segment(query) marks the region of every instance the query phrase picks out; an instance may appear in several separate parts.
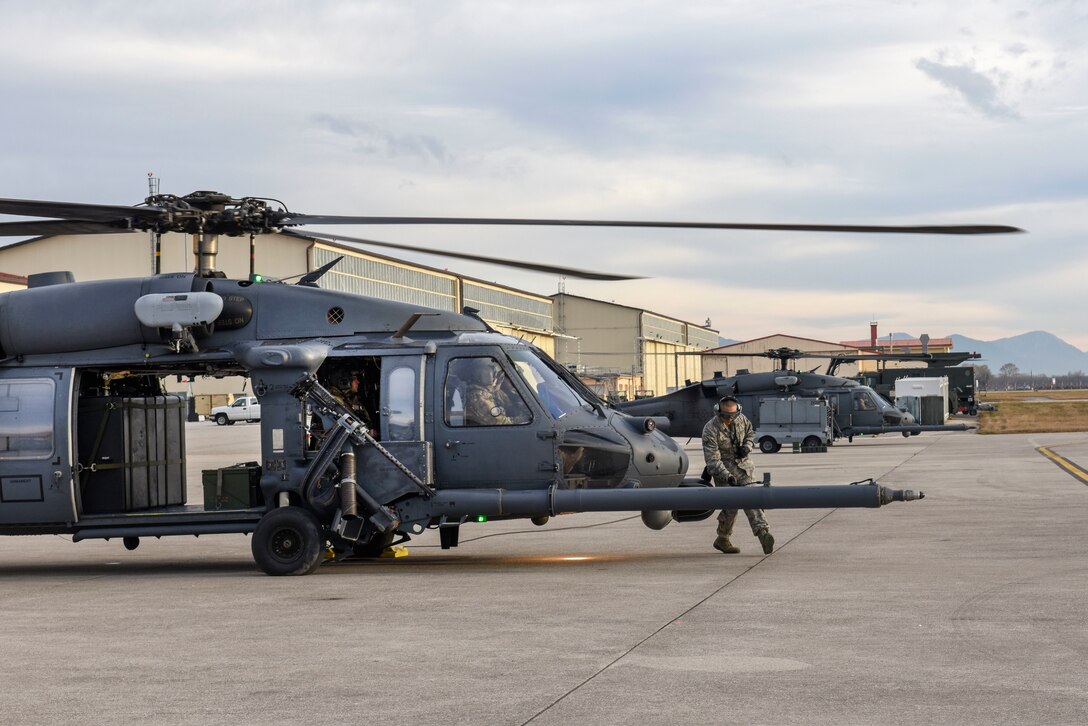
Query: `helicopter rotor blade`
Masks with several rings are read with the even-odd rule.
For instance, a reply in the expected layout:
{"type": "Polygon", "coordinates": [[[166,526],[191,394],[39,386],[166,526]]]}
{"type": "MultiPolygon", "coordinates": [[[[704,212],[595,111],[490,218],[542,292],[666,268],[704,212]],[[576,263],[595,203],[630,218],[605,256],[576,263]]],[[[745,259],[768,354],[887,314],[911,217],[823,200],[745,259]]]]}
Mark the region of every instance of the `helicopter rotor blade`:
{"type": "Polygon", "coordinates": [[[0,198],[0,214],[4,214],[62,219],[105,222],[119,222],[123,220],[135,218],[153,220],[162,216],[164,210],[154,207],[141,207],[89,204],[34,200],[0,198]]]}
{"type": "Polygon", "coordinates": [[[636,276],[603,273],[559,266],[550,265],[442,250],[442,251],[409,245],[348,236],[339,234],[305,232],[290,230],[285,230],[283,234],[302,237],[344,241],[367,245],[405,250],[440,256],[457,258],[497,265],[584,279],[611,281],[642,279],[636,276]]]}
{"type": "MultiPolygon", "coordinates": [[[[1003,225],[855,225],[831,224],[696,222],[506,218],[460,217],[370,216],[311,215],[297,214],[281,209],[265,218],[264,229],[256,230],[266,232],[282,226],[347,224],[404,225],[426,224],[443,225],[563,226],[641,228],[692,229],[913,234],[972,235],[1002,234],[1024,232],[1020,228],[1003,225]]],[[[107,205],[35,200],[0,198],[0,214],[110,223],[120,226],[146,227],[146,223],[169,223],[171,204],[138,206],[107,205]]],[[[200,192],[180,198],[186,211],[192,210],[192,205],[202,208],[197,202],[207,200],[209,193],[200,192]]],[[[235,205],[238,201],[223,195],[219,202],[235,205]]]]}
{"type": "MultiPolygon", "coordinates": [[[[33,236],[97,234],[124,233],[136,231],[125,226],[116,226],[105,222],[73,219],[6,222],[0,222],[0,237],[7,236],[33,236]]],[[[118,222],[119,225],[125,222],[118,222]]]]}
{"type": "Polygon", "coordinates": [[[542,226],[621,227],[638,228],[722,229],[733,230],[830,232],[910,234],[976,235],[1015,233],[1024,232],[1020,228],[1003,225],[862,225],[678,222],[651,221],[530,219],[508,218],[416,217],[388,216],[288,215],[280,223],[288,225],[363,224],[400,224],[542,226]]]}

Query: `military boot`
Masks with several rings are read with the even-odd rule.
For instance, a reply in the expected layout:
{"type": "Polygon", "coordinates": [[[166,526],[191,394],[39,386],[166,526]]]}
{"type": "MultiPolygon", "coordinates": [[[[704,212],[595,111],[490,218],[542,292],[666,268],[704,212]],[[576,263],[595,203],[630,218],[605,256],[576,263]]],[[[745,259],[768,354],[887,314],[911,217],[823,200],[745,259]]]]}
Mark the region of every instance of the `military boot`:
{"type": "Polygon", "coordinates": [[[735,554],[740,552],[739,548],[731,544],[730,540],[726,537],[718,536],[713,543],[714,548],[725,554],[735,554]]]}
{"type": "Polygon", "coordinates": [[[768,555],[772,553],[774,545],[774,538],[770,533],[769,529],[763,528],[756,535],[760,542],[765,555],[768,555]]]}

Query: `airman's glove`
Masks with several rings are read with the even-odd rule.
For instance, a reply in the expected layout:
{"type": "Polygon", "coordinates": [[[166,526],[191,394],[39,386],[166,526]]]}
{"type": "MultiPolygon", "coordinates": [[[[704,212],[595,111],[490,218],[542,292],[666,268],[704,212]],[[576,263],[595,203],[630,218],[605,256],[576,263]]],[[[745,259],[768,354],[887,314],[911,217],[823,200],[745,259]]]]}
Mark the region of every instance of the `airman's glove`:
{"type": "Polygon", "coordinates": [[[738,459],[743,459],[748,457],[751,453],[751,449],[747,446],[738,446],[735,451],[738,459]]]}

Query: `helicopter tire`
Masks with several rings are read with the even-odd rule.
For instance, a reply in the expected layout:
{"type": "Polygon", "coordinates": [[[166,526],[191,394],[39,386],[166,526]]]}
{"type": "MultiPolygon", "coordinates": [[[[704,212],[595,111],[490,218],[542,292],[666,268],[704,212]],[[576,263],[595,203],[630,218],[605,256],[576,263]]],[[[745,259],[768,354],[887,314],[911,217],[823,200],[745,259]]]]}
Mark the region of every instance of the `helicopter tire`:
{"type": "Polygon", "coordinates": [[[267,574],[276,576],[310,574],[320,565],[326,537],[318,520],[312,513],[299,507],[289,506],[275,509],[264,515],[258,523],[251,542],[252,554],[258,566],[267,574]]]}
{"type": "Polygon", "coordinates": [[[815,449],[821,445],[821,442],[819,438],[815,436],[808,436],[803,440],[802,445],[802,449],[815,449]]]}
{"type": "Polygon", "coordinates": [[[909,438],[911,434],[911,433],[907,431],[905,431],[901,433],[904,438],[909,438]]]}
{"type": "Polygon", "coordinates": [[[224,426],[229,423],[229,419],[226,414],[222,413],[216,415],[215,420],[216,424],[220,426],[224,426]]]}
{"type": "Polygon", "coordinates": [[[767,436],[760,439],[759,444],[760,451],[767,454],[776,453],[780,450],[781,446],[773,437],[767,436]]]}

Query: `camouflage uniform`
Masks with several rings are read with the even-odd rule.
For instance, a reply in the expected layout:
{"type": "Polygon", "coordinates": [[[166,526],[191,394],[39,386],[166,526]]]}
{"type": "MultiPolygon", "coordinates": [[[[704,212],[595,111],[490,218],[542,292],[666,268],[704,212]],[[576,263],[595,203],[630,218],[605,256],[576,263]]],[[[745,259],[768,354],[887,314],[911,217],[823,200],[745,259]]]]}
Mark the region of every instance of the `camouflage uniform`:
{"type": "MultiPolygon", "coordinates": [[[[726,424],[717,414],[705,425],[702,435],[704,459],[716,486],[746,486],[751,484],[754,467],[748,455],[738,460],[735,449],[744,445],[751,451],[754,447],[754,429],[749,419],[738,412],[730,425],[726,424]],[[735,478],[735,483],[730,482],[730,477],[735,478]]],[[[717,533],[719,537],[729,539],[738,510],[722,510],[718,517],[717,533]]],[[[754,534],[758,537],[770,529],[761,509],[746,509],[745,512],[754,534]]]]}
{"type": "MultiPolygon", "coordinates": [[[[329,392],[336,398],[357,417],[360,422],[368,429],[373,430],[374,426],[369,413],[362,403],[360,393],[352,388],[350,384],[346,389],[336,386],[329,387],[329,392]]],[[[363,384],[360,380],[360,386],[363,384]]]]}
{"type": "Polygon", "coordinates": [[[519,402],[511,402],[496,382],[490,385],[471,384],[467,389],[465,412],[466,421],[471,425],[507,425],[525,423],[529,420],[528,412],[524,410],[524,405],[519,402]]]}

